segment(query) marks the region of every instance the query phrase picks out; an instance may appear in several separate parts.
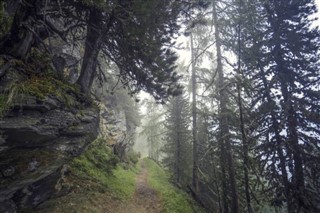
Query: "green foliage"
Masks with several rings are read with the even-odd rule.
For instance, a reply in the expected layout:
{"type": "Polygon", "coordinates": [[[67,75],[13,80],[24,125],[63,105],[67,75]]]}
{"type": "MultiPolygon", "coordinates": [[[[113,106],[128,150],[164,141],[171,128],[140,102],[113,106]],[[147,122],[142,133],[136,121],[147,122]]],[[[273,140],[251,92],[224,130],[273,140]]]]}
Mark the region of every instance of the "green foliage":
{"type": "Polygon", "coordinates": [[[44,99],[48,96],[53,96],[63,103],[69,107],[77,107],[77,103],[76,98],[83,98],[80,93],[77,87],[61,81],[57,79],[50,75],[47,76],[43,75],[32,75],[26,77],[22,80],[20,79],[13,82],[10,85],[2,95],[3,96],[2,100],[4,100],[4,97],[7,97],[6,105],[5,106],[1,104],[1,109],[3,108],[8,109],[13,104],[21,99],[26,95],[30,95],[35,97],[40,100],[44,99]]]}
{"type": "Polygon", "coordinates": [[[128,169],[124,169],[124,168],[119,166],[118,168],[113,171],[113,176],[109,176],[107,179],[107,186],[118,198],[126,200],[130,198],[133,194],[135,190],[135,178],[138,171],[139,170],[137,170],[133,168],[128,169]]]}
{"type": "Polygon", "coordinates": [[[112,169],[114,169],[119,161],[117,157],[112,154],[112,150],[108,147],[107,147],[105,143],[101,142],[104,140],[100,139],[97,139],[96,141],[91,144],[87,151],[78,157],[74,159],[71,165],[74,168],[79,168],[78,172],[83,172],[90,176],[94,177],[98,177],[102,174],[98,174],[95,168],[100,168],[102,173],[111,174],[112,169]]]}
{"type": "Polygon", "coordinates": [[[40,207],[36,210],[32,208],[32,212],[65,213],[76,212],[80,213],[95,212],[110,212],[105,209],[108,208],[115,208],[119,205],[128,201],[132,196],[135,190],[135,179],[138,169],[131,166],[130,169],[126,169],[118,164],[119,160],[118,157],[113,154],[111,148],[107,146],[108,142],[105,139],[99,138],[92,143],[84,153],[74,159],[69,165],[69,173],[63,178],[63,188],[68,188],[70,192],[64,196],[52,198],[46,202],[44,206],[40,207]]]}
{"type": "Polygon", "coordinates": [[[164,205],[165,212],[172,213],[182,213],[180,212],[187,213],[198,212],[200,213],[204,211],[195,205],[194,201],[184,192],[174,187],[169,181],[169,177],[168,173],[163,170],[159,165],[152,160],[148,159],[144,159],[144,163],[145,163],[149,173],[148,181],[151,187],[152,187],[159,193],[164,205]]]}
{"type": "Polygon", "coordinates": [[[81,94],[80,90],[77,85],[73,85],[58,79],[54,74],[50,62],[49,56],[45,54],[41,54],[41,52],[33,47],[30,57],[26,62],[18,59],[12,59],[6,62],[3,58],[0,58],[0,69],[5,63],[9,63],[12,66],[7,70],[6,75],[10,81],[6,84],[4,88],[0,93],[0,117],[3,117],[5,114],[13,105],[18,103],[26,98],[26,96],[32,96],[39,100],[43,100],[49,96],[54,97],[66,106],[80,108],[79,102],[92,103],[90,99],[81,94]]]}
{"type": "Polygon", "coordinates": [[[192,152],[191,133],[189,129],[191,121],[190,120],[190,106],[188,101],[188,97],[181,95],[171,98],[167,106],[167,110],[165,122],[166,131],[165,138],[165,143],[161,151],[165,153],[162,163],[168,168],[174,179],[176,183],[185,186],[190,182],[192,171],[192,152]]]}
{"type": "Polygon", "coordinates": [[[136,169],[132,168],[126,170],[122,167],[116,165],[119,161],[118,157],[113,154],[111,150],[102,139],[98,139],[91,144],[88,150],[77,158],[75,158],[71,164],[71,169],[78,177],[95,181],[98,181],[101,185],[107,189],[112,192],[112,194],[121,199],[129,199],[134,192],[135,188],[135,178],[137,171],[136,169]]]}

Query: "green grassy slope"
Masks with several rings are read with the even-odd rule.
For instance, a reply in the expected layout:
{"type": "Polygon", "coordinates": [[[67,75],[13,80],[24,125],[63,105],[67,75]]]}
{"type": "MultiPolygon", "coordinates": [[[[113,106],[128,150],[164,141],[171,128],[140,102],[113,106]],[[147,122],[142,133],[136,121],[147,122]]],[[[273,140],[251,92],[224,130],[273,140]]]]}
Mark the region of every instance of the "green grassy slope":
{"type": "MultiPolygon", "coordinates": [[[[135,178],[139,171],[134,164],[135,160],[130,161],[129,159],[127,163],[120,163],[117,157],[113,155],[111,149],[101,140],[96,140],[83,154],[73,160],[69,165],[69,173],[63,180],[62,187],[69,192],[63,196],[58,196],[39,206],[38,210],[33,212],[60,213],[70,213],[75,212],[79,213],[100,212],[107,212],[115,206],[120,205],[121,202],[125,202],[131,198],[135,190],[135,178]]],[[[25,212],[29,212],[27,209],[25,212]]]]}
{"type": "Polygon", "coordinates": [[[151,187],[153,187],[160,195],[163,203],[164,211],[168,213],[191,213],[195,212],[199,213],[204,212],[194,201],[190,196],[183,191],[178,189],[169,182],[169,176],[167,172],[156,163],[149,159],[144,159],[144,161],[148,170],[149,178],[148,176],[148,181],[151,187]]]}

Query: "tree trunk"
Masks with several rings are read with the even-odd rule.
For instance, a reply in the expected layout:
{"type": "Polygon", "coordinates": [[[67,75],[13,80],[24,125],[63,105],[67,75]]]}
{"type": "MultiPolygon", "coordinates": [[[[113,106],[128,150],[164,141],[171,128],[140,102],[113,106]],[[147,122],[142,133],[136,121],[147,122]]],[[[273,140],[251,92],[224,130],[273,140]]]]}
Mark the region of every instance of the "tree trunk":
{"type": "Polygon", "coordinates": [[[102,23],[102,12],[96,9],[92,9],[89,17],[85,45],[85,49],[81,71],[80,75],[77,82],[80,86],[82,91],[86,94],[90,93],[91,86],[93,79],[96,74],[96,68],[98,61],[98,56],[99,54],[103,36],[101,26],[98,25],[102,23]]]}
{"type": "MultiPolygon", "coordinates": [[[[279,123],[278,122],[275,113],[273,109],[271,109],[270,114],[271,114],[272,126],[275,135],[276,143],[276,149],[279,156],[282,181],[284,187],[284,191],[287,201],[287,207],[289,213],[291,210],[291,198],[290,187],[286,166],[286,159],[283,152],[283,140],[281,139],[279,123]]],[[[266,76],[264,71],[260,64],[258,60],[258,64],[261,76],[263,81],[263,85],[265,90],[266,96],[268,103],[273,103],[267,82],[266,76]]]]}
{"type": "Polygon", "coordinates": [[[181,183],[181,163],[180,165],[181,159],[181,153],[180,155],[181,147],[180,137],[179,133],[180,129],[178,129],[177,134],[176,152],[176,162],[177,166],[176,170],[177,178],[177,183],[181,183]]]}
{"type": "MultiPolygon", "coordinates": [[[[248,158],[249,146],[248,141],[246,135],[243,112],[242,95],[241,97],[242,88],[240,78],[239,79],[237,83],[237,99],[239,110],[239,115],[240,127],[242,143],[243,160],[244,176],[245,194],[246,198],[247,212],[249,213],[253,213],[253,210],[251,206],[250,190],[249,173],[249,160],[248,162],[249,156],[248,158]]],[[[238,35],[238,73],[239,77],[244,75],[241,71],[241,50],[242,46],[241,33],[242,8],[242,0],[240,0],[238,8],[239,12],[239,16],[238,35]]]]}
{"type": "Polygon", "coordinates": [[[192,75],[192,125],[193,145],[193,174],[192,183],[194,191],[197,194],[199,191],[199,186],[198,167],[199,167],[198,162],[198,148],[197,129],[197,120],[196,101],[196,81],[195,64],[195,60],[193,42],[193,37],[191,32],[191,51],[192,75]]]}
{"type": "MultiPolygon", "coordinates": [[[[223,162],[226,160],[228,172],[230,189],[231,193],[231,212],[235,213],[239,212],[238,195],[236,183],[235,170],[233,159],[232,146],[231,148],[229,129],[228,117],[227,102],[228,97],[227,96],[226,88],[223,69],[222,60],[221,46],[220,31],[217,14],[216,6],[216,0],[213,0],[213,21],[215,28],[215,33],[217,57],[218,86],[219,92],[219,98],[220,104],[219,102],[220,110],[219,116],[220,124],[220,131],[221,155],[221,161],[223,162]],[[222,155],[223,152],[227,155],[222,155]]],[[[224,212],[228,212],[227,207],[224,210],[224,212]]],[[[225,202],[224,205],[227,206],[225,202]]],[[[226,201],[224,198],[224,202],[226,201]]]]}
{"type": "MultiPolygon", "coordinates": [[[[298,138],[297,127],[298,122],[296,117],[296,113],[294,109],[290,94],[288,82],[288,77],[286,72],[286,68],[284,67],[282,50],[280,42],[281,42],[281,33],[280,22],[285,20],[273,19],[274,12],[266,3],[265,7],[271,27],[274,33],[273,39],[276,42],[273,53],[274,55],[276,65],[275,70],[279,78],[280,83],[280,87],[283,98],[282,110],[283,110],[286,121],[287,127],[288,142],[287,143],[287,152],[290,153],[292,152],[292,156],[294,167],[292,177],[295,191],[290,190],[289,185],[288,187],[289,195],[287,203],[287,208],[288,212],[293,212],[300,211],[295,208],[297,207],[306,206],[306,204],[303,197],[304,197],[305,186],[304,181],[303,162],[298,138]]],[[[275,8],[277,14],[281,14],[282,11],[280,11],[275,8]]],[[[281,7],[278,5],[279,9],[281,7]]]]}
{"type": "MultiPolygon", "coordinates": [[[[292,177],[295,192],[292,193],[295,200],[292,200],[292,206],[296,206],[300,207],[302,206],[307,207],[304,197],[305,187],[304,180],[303,161],[302,157],[298,138],[297,127],[297,123],[298,123],[295,110],[294,110],[292,101],[290,97],[290,92],[289,92],[285,74],[283,72],[282,64],[283,64],[281,56],[278,56],[276,61],[278,69],[279,74],[280,84],[283,100],[282,110],[284,110],[284,114],[286,117],[288,141],[288,148],[292,153],[293,163],[294,161],[293,179],[292,177]]],[[[276,45],[276,49],[280,52],[280,45],[276,45]]]]}
{"type": "MultiPolygon", "coordinates": [[[[248,213],[252,213],[253,211],[251,205],[250,193],[249,176],[249,160],[248,162],[249,156],[248,158],[249,146],[248,141],[246,135],[244,121],[243,114],[243,110],[241,93],[241,89],[240,82],[237,82],[237,99],[239,110],[239,114],[240,126],[242,142],[243,162],[244,173],[245,193],[246,198],[247,210],[248,213]]],[[[240,69],[240,61],[239,64],[239,73],[241,72],[240,69]]]]}

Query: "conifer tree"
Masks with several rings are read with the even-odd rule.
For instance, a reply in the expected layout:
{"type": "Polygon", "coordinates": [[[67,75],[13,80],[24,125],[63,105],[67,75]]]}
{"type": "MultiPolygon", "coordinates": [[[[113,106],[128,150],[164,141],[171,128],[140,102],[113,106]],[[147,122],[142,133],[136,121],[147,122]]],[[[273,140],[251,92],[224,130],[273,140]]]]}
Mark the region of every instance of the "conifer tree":
{"type": "Polygon", "coordinates": [[[175,97],[170,100],[167,106],[167,114],[165,124],[167,130],[165,138],[165,143],[163,148],[164,156],[163,163],[171,172],[176,183],[186,186],[189,183],[191,175],[192,150],[191,145],[191,133],[189,129],[190,127],[190,106],[188,100],[186,96],[181,95],[175,97]]]}
{"type": "Polygon", "coordinates": [[[51,46],[47,39],[58,38],[64,42],[72,45],[79,40],[84,44],[84,53],[78,83],[84,93],[89,94],[94,79],[98,74],[98,57],[102,55],[109,60],[114,62],[119,67],[122,83],[133,93],[143,90],[147,91],[159,102],[164,101],[170,95],[181,93],[181,87],[178,83],[179,76],[174,72],[177,56],[171,47],[174,45],[173,38],[179,31],[178,19],[183,11],[188,11],[193,4],[172,0],[159,1],[155,0],[145,1],[140,0],[134,1],[88,1],[84,0],[56,1],[28,0],[24,1],[15,1],[12,18],[13,20],[5,34],[1,35],[0,46],[0,54],[5,54],[15,58],[24,60],[28,59],[32,48],[37,48],[43,53],[50,54],[51,46]]]}
{"type": "Polygon", "coordinates": [[[309,175],[311,170],[315,171],[316,164],[311,165],[310,162],[315,160],[318,152],[319,136],[319,90],[316,86],[319,82],[319,31],[310,27],[312,21],[308,17],[315,12],[315,6],[313,1],[246,1],[247,24],[243,25],[244,29],[243,47],[241,51],[245,68],[245,73],[250,79],[254,88],[252,104],[257,120],[256,134],[260,140],[257,150],[261,159],[260,160],[266,170],[265,174],[271,185],[275,188],[273,205],[287,205],[287,212],[302,212],[317,211],[317,198],[320,193],[305,180],[318,179],[318,174],[309,175]]]}

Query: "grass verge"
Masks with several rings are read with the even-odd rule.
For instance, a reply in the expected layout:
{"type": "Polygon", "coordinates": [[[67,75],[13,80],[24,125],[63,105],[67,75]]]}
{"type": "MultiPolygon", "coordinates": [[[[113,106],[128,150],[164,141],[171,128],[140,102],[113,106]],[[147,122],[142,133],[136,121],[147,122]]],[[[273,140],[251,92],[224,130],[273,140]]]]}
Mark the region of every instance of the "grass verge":
{"type": "Polygon", "coordinates": [[[195,212],[199,213],[204,212],[200,207],[198,207],[191,197],[186,193],[184,191],[180,190],[172,185],[169,181],[169,176],[167,172],[151,159],[144,159],[145,164],[148,169],[148,182],[159,194],[164,206],[164,211],[168,213],[191,213],[195,212]]]}

